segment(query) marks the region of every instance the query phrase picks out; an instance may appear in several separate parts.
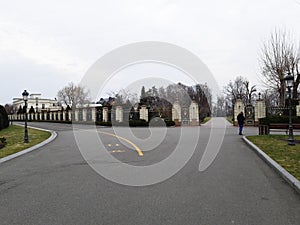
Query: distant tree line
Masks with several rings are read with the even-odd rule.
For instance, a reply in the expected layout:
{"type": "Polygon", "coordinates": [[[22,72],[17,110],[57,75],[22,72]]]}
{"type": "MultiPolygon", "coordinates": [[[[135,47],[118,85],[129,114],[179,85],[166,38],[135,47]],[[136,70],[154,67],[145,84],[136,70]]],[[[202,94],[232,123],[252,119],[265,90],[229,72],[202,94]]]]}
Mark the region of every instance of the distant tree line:
{"type": "MultiPolygon", "coordinates": [[[[194,86],[187,86],[181,83],[176,84],[171,84],[166,87],[159,87],[153,86],[146,91],[145,85],[141,87],[140,97],[139,100],[136,94],[131,94],[122,89],[118,94],[115,93],[113,94],[114,98],[114,104],[118,105],[122,105],[126,107],[131,107],[132,111],[134,106],[139,107],[142,105],[146,105],[149,109],[149,112],[153,114],[153,116],[157,116],[170,119],[172,116],[172,106],[176,100],[178,101],[182,107],[189,107],[189,106],[193,100],[198,103],[200,111],[199,112],[199,118],[202,119],[211,115],[211,104],[212,98],[211,91],[206,84],[198,84],[194,86]]],[[[98,103],[102,103],[101,101],[98,103]]]]}

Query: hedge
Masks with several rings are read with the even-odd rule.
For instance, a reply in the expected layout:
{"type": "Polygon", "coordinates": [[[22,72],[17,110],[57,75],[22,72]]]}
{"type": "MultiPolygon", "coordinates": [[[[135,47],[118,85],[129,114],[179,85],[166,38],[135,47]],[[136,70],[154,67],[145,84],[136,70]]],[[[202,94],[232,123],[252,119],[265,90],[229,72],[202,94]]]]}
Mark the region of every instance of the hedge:
{"type": "MultiPolygon", "coordinates": [[[[131,127],[147,127],[149,126],[149,122],[147,122],[144,120],[129,120],[131,121],[117,122],[96,122],[96,125],[105,126],[121,126],[128,127],[128,125],[131,127]]],[[[175,122],[173,121],[168,120],[164,120],[160,118],[156,119],[156,118],[150,122],[151,127],[160,127],[165,126],[169,127],[171,126],[175,126],[175,122]]]]}
{"type": "MultiPolygon", "coordinates": [[[[289,123],[289,117],[284,115],[280,116],[279,115],[277,116],[267,116],[269,117],[259,119],[259,124],[264,125],[269,125],[271,123],[285,123],[285,124],[289,123]]],[[[294,116],[292,118],[292,122],[295,123],[300,123],[300,117],[294,116]]]]}
{"type": "Polygon", "coordinates": [[[1,104],[0,107],[0,130],[1,130],[8,127],[9,126],[9,122],[8,115],[5,109],[1,104]]]}

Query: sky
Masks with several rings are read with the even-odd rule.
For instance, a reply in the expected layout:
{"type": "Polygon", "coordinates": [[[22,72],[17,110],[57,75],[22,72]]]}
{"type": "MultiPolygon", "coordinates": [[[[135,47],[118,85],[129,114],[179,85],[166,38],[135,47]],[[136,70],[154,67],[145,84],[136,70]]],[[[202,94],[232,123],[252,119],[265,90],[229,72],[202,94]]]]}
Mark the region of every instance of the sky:
{"type": "MultiPolygon", "coordinates": [[[[30,0],[22,1],[11,0],[7,1],[0,0],[0,104],[11,103],[13,97],[20,97],[25,88],[30,93],[42,93],[43,98],[56,98],[57,91],[65,86],[70,82],[79,83],[90,67],[102,56],[119,47],[136,42],[149,41],[159,41],[174,44],[192,52],[200,58],[207,66],[221,88],[237,76],[244,76],[252,83],[261,88],[259,54],[264,41],[268,40],[271,32],[276,28],[288,31],[294,39],[300,41],[300,28],[299,24],[300,6],[300,0],[212,0],[208,1],[196,0],[157,0],[145,1],[141,0],[111,1],[98,0],[72,1],[61,0],[41,1],[30,0]]],[[[129,69],[120,72],[116,75],[115,82],[110,83],[106,91],[116,91],[123,87],[126,80],[126,86],[144,76],[161,76],[173,82],[189,83],[184,74],[176,75],[174,68],[158,67],[154,65],[152,69],[148,66],[134,65],[129,69]]]]}

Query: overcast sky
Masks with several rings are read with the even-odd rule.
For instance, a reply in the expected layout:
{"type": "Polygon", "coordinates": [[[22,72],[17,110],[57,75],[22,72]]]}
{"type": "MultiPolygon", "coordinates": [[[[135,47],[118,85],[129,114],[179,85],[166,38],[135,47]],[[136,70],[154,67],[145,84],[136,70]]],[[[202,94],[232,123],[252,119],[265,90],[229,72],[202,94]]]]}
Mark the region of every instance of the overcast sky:
{"type": "MultiPolygon", "coordinates": [[[[118,47],[135,42],[146,41],[161,41],[175,44],[187,49],[197,55],[208,67],[221,87],[239,75],[245,76],[254,84],[259,84],[259,54],[261,46],[275,28],[284,29],[292,33],[295,40],[300,40],[300,0],[211,0],[207,1],[197,0],[151,0],[146,1],[138,0],[111,1],[97,0],[73,1],[53,0],[49,1],[15,0],[5,1],[1,0],[0,15],[0,104],[11,103],[13,97],[19,97],[25,88],[31,93],[42,93],[43,97],[54,98],[58,90],[71,81],[78,83],[92,64],[103,55],[118,47]]],[[[129,69],[131,75],[136,80],[143,71],[139,67],[129,69]]],[[[117,83],[112,89],[120,88],[117,83]]]]}

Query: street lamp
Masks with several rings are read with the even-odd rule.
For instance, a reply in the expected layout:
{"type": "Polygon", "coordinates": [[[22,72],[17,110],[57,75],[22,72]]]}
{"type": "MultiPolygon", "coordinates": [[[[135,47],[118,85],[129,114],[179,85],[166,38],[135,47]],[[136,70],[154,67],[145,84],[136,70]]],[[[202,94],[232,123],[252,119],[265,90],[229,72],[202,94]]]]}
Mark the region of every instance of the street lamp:
{"type": "Polygon", "coordinates": [[[23,99],[25,103],[25,124],[24,139],[24,143],[28,143],[28,136],[27,121],[27,106],[28,96],[29,94],[25,89],[23,93],[22,92],[23,99]]]}
{"type": "Polygon", "coordinates": [[[292,114],[291,97],[291,88],[293,87],[294,83],[294,77],[289,73],[284,77],[285,83],[286,81],[286,86],[288,90],[289,109],[289,122],[288,131],[289,129],[288,145],[292,145],[293,146],[295,145],[293,131],[292,118],[292,114]]]}
{"type": "Polygon", "coordinates": [[[38,113],[38,97],[36,97],[36,113],[38,113]]]}
{"type": "Polygon", "coordinates": [[[12,126],[13,124],[13,117],[14,111],[12,107],[10,112],[11,118],[10,116],[11,122],[10,120],[11,124],[12,126]]]}

